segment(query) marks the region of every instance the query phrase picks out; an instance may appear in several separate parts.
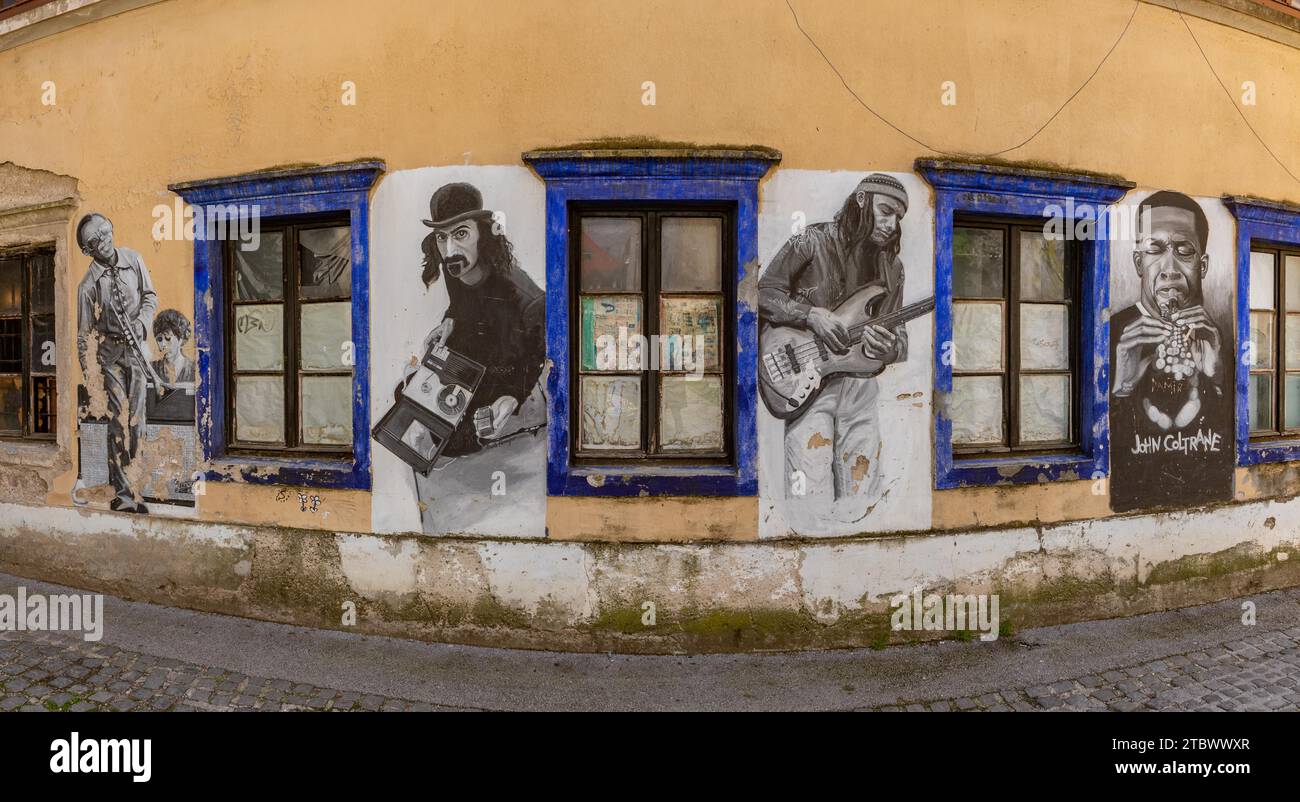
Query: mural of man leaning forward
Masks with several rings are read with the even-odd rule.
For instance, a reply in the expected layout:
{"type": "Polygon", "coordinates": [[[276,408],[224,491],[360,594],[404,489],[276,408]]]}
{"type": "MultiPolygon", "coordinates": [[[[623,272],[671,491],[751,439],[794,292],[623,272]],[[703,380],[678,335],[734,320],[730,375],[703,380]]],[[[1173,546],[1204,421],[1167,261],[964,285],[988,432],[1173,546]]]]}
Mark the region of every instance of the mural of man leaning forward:
{"type": "Polygon", "coordinates": [[[100,213],[91,213],[80,219],[75,233],[79,248],[93,259],[78,288],[78,354],[83,375],[89,380],[87,353],[93,339],[95,347],[94,356],[103,388],[87,388],[92,395],[101,390],[106,397],[108,413],[108,471],[115,498],[109,503],[113,510],[136,513],[148,512],[131,486],[127,469],[137,454],[145,431],[146,391],[150,371],[144,347],[158,302],[151,278],[140,254],[131,249],[115,247],[112,223],[100,213]]]}

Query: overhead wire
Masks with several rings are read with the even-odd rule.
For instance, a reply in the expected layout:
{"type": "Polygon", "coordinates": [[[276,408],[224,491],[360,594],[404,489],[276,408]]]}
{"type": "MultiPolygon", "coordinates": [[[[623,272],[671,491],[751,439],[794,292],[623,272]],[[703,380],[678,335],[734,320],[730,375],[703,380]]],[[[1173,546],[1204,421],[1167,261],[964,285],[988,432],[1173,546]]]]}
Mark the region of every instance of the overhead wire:
{"type": "Polygon", "coordinates": [[[861,106],[883,123],[911,141],[930,151],[947,156],[977,156],[989,158],[999,156],[1025,146],[1047,128],[1093,80],[1128,33],[1141,0],[1135,0],[1133,8],[1123,28],[1090,75],[1031,135],[1016,145],[988,153],[961,153],[934,146],[913,135],[894,123],[867,103],[849,84],[843,75],[812,36],[803,26],[790,0],[785,0],[798,29],[838,78],[845,89],[861,106]]]}
{"type": "MultiPolygon", "coordinates": [[[[1000,156],[1023,147],[1036,138],[1065,110],[1094,79],[1126,36],[1131,27],[1141,0],[1136,0],[1124,27],[1088,77],[1032,134],[1019,143],[1000,150],[984,153],[964,153],[948,150],[925,141],[896,124],[864,100],[851,86],[843,74],[803,25],[791,1],[785,0],[798,30],[817,52],[857,103],[881,122],[902,136],[925,149],[941,155],[991,158],[1000,156]]],[[[1175,10],[1206,65],[1236,112],[1253,136],[1278,165],[1299,184],[1300,179],[1275,152],[1246,116],[1216,70],[1183,13],[1178,0],[1173,0],[1175,10]]]]}

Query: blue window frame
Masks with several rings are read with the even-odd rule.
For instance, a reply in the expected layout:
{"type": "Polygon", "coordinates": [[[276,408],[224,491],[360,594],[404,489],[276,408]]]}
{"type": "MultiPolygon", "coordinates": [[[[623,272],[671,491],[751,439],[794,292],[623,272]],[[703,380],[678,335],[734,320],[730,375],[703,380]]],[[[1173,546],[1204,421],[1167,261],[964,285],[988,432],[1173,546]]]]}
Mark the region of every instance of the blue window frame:
{"type": "Polygon", "coordinates": [[[547,356],[552,366],[548,378],[549,413],[548,494],[558,496],[637,496],[641,495],[756,496],[757,315],[754,304],[741,287],[756,282],[758,183],[780,156],[774,151],[748,151],[715,151],[669,154],[662,152],[531,152],[522,157],[546,181],[547,279],[547,356]],[[733,438],[735,459],[733,465],[574,465],[570,451],[571,379],[570,346],[571,326],[570,206],[604,201],[722,203],[734,205],[735,281],[733,314],[728,317],[738,356],[734,380],[733,438]]]}
{"type": "Polygon", "coordinates": [[[915,167],[935,191],[935,417],[934,422],[935,486],[939,489],[984,485],[1034,483],[1046,481],[1101,478],[1109,475],[1108,382],[1109,328],[1106,313],[1109,296],[1109,247],[1107,207],[1135,186],[1129,182],[1087,175],[1059,173],[1006,166],[980,165],[933,160],[918,160],[915,167]],[[950,344],[953,340],[953,256],[954,216],[1048,219],[1059,214],[1067,239],[1083,232],[1088,238],[1078,243],[1081,278],[1079,312],[1077,394],[1080,446],[1068,453],[982,456],[953,459],[952,423],[947,411],[954,383],[950,344]]]}
{"type": "Polygon", "coordinates": [[[347,213],[351,234],[351,325],[353,349],[352,446],[351,458],[291,458],[227,453],[227,407],[225,283],[223,256],[224,238],[206,238],[203,226],[196,226],[194,245],[195,300],[195,332],[199,376],[196,409],[202,454],[208,481],[230,480],[264,484],[287,484],[329,488],[370,489],[368,197],[370,188],[384,169],[383,162],[367,161],[291,170],[275,171],[173,184],[168,187],[194,208],[196,219],[225,221],[224,231],[229,232],[234,217],[247,227],[252,215],[262,219],[325,213],[347,213]]]}
{"type": "MultiPolygon", "coordinates": [[[[1223,196],[1224,202],[1237,218],[1236,258],[1237,262],[1237,321],[1238,345],[1235,380],[1236,400],[1236,453],[1238,466],[1300,460],[1300,438],[1287,437],[1256,441],[1250,439],[1249,399],[1251,362],[1246,358],[1251,329],[1251,256],[1253,248],[1300,247],[1300,207],[1242,196],[1223,196]]],[[[1284,375],[1285,365],[1275,365],[1275,376],[1284,375]]],[[[1275,313],[1280,314],[1285,310],[1275,308],[1275,313]]],[[[1284,266],[1278,265],[1277,270],[1285,270],[1284,266]]]]}

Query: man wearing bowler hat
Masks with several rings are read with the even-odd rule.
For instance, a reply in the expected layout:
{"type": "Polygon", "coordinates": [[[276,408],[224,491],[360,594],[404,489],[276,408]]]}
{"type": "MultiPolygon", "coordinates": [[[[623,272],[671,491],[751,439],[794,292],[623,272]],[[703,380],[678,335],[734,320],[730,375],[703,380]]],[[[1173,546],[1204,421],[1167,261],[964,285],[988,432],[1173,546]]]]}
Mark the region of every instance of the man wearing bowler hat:
{"type": "Polygon", "coordinates": [[[422,222],[433,231],[423,240],[423,282],[429,287],[446,272],[450,304],[441,323],[426,337],[425,346],[442,345],[484,365],[486,372],[467,413],[443,452],[447,457],[472,453],[483,448],[482,440],[492,440],[505,433],[510,418],[525,401],[540,377],[545,360],[545,297],[541,289],[520,269],[502,225],[494,222],[492,210],[484,209],[481,193],[470,183],[449,183],[437,189],[430,200],[430,217],[422,222]],[[473,421],[482,408],[490,410],[490,425],[479,429],[473,421]]]}

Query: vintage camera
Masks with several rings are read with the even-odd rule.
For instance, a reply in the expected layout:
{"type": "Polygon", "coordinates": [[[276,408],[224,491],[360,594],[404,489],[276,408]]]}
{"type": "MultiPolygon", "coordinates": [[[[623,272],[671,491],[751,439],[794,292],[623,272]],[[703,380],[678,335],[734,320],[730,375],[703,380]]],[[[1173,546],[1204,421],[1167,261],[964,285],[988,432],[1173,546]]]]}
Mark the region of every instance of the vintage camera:
{"type": "Polygon", "coordinates": [[[419,367],[405,382],[395,404],[384,416],[372,432],[375,439],[422,474],[427,475],[467,412],[486,371],[483,365],[443,346],[434,346],[426,354],[419,367]]]}

